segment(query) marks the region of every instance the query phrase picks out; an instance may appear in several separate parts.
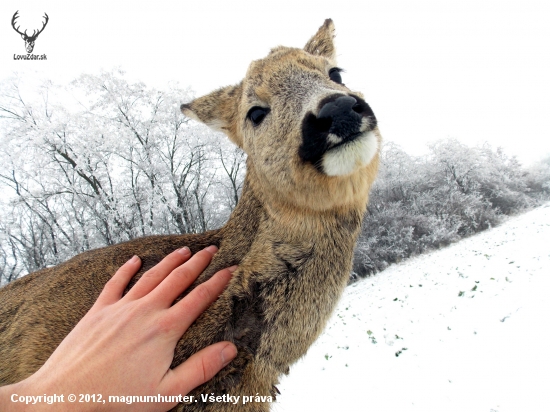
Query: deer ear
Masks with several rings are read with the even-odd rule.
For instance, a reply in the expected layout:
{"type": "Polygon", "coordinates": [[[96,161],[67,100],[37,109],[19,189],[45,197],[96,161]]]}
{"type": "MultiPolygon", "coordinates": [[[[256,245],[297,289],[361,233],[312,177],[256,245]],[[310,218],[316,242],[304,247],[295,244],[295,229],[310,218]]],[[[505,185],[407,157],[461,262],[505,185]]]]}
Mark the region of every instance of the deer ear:
{"type": "Polygon", "coordinates": [[[331,19],[326,19],[324,23],[313,37],[309,40],[303,50],[314,55],[319,55],[335,61],[336,52],[333,40],[335,33],[334,24],[331,19]]]}
{"type": "Polygon", "coordinates": [[[242,86],[240,84],[235,86],[228,86],[196,99],[189,103],[183,104],[180,107],[183,114],[195,120],[202,122],[216,131],[220,131],[228,135],[231,140],[240,147],[242,147],[241,139],[236,135],[237,127],[238,108],[240,100],[242,86]]]}

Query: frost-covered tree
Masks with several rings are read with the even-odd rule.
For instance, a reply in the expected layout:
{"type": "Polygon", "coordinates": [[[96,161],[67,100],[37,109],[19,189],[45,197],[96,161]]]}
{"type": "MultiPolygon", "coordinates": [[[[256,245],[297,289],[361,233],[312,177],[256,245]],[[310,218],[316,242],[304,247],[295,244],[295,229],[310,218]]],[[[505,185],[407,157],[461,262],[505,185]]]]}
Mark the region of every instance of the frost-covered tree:
{"type": "Polygon", "coordinates": [[[386,143],[382,151],[380,172],[371,192],[368,210],[356,251],[354,266],[355,275],[362,276],[382,270],[388,265],[429,249],[435,249],[469,235],[488,228],[498,223],[502,214],[510,214],[535,205],[550,197],[550,167],[542,163],[528,171],[521,166],[515,157],[508,157],[500,148],[494,149],[486,144],[480,147],[469,147],[455,139],[448,139],[431,144],[429,155],[421,157],[410,156],[395,144],[386,143]]]}
{"type": "Polygon", "coordinates": [[[244,171],[244,156],[222,136],[215,135],[203,126],[188,120],[179,111],[180,104],[192,98],[191,91],[174,86],[162,91],[148,88],[143,83],[129,83],[119,71],[97,75],[83,75],[67,88],[59,88],[47,81],[38,91],[38,98],[25,99],[21,80],[16,78],[3,84],[0,93],[0,186],[11,189],[8,197],[3,199],[0,256],[5,282],[23,273],[59,263],[82,251],[152,234],[203,232],[223,224],[238,199],[244,171]]]}

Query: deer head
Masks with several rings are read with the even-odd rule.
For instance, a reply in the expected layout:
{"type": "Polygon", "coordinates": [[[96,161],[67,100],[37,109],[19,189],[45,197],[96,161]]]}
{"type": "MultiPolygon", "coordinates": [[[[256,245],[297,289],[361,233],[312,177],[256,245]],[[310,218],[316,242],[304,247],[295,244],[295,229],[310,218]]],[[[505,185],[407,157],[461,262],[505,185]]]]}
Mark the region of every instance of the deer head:
{"type": "Polygon", "coordinates": [[[320,211],[355,205],[355,201],[365,204],[366,194],[375,174],[380,140],[376,117],[360,92],[353,92],[343,84],[340,67],[336,66],[333,23],[329,18],[303,49],[279,46],[273,49],[266,58],[252,62],[243,81],[236,85],[223,88],[181,106],[184,114],[228,135],[230,139],[248,154],[247,172],[256,194],[265,196],[264,202],[286,207],[320,211]]]}
{"type": "Polygon", "coordinates": [[[16,28],[15,26],[16,20],[19,16],[18,15],[18,11],[12,16],[12,26],[17,33],[19,33],[25,42],[25,46],[27,53],[32,53],[36,39],[41,32],[43,31],[47,24],[49,19],[48,15],[45,12],[45,21],[41,29],[37,31],[33,29],[33,33],[31,36],[27,35],[27,31],[23,32],[19,31],[19,26],[16,28]]]}

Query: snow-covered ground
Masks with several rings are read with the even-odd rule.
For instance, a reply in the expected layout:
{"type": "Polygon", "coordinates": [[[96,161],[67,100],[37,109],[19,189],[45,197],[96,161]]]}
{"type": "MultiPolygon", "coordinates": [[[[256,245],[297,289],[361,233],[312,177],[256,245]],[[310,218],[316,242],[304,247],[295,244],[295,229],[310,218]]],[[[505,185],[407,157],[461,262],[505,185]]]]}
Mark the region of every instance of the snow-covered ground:
{"type": "Polygon", "coordinates": [[[401,412],[413,411],[508,412],[550,411],[550,220],[550,203],[525,214],[510,218],[501,225],[443,249],[390,267],[382,273],[348,287],[325,331],[303,359],[291,368],[289,376],[278,386],[281,392],[272,408],[275,412],[321,411],[342,412],[365,411],[380,412],[384,411],[401,412]]]}

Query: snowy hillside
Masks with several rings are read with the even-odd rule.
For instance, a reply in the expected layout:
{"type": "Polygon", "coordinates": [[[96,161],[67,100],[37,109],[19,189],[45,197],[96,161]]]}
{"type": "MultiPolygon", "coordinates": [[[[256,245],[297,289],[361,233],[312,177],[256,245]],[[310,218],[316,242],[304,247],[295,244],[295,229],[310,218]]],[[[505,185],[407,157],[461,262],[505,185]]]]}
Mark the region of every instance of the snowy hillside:
{"type": "Polygon", "coordinates": [[[327,328],[302,361],[295,365],[279,386],[281,392],[272,408],[275,412],[302,411],[345,411],[402,412],[413,411],[508,412],[550,411],[550,251],[550,203],[525,214],[511,218],[500,226],[439,251],[392,266],[380,274],[357,283],[348,288],[327,328]]]}

